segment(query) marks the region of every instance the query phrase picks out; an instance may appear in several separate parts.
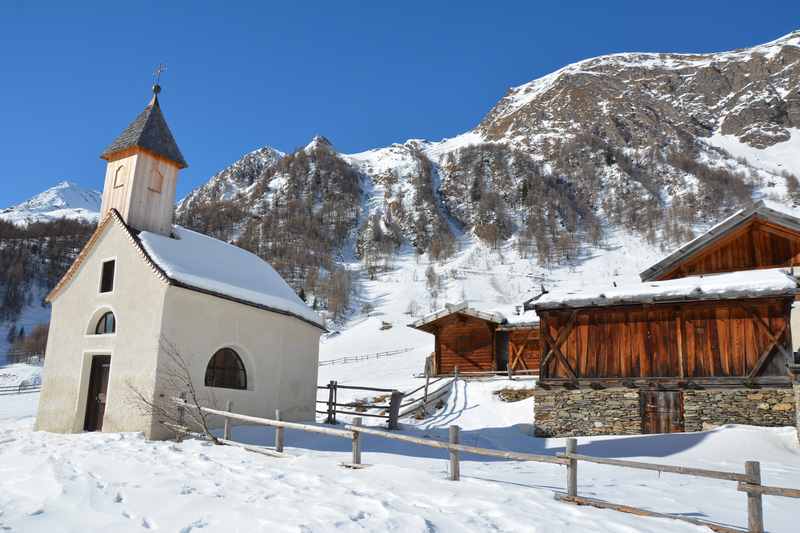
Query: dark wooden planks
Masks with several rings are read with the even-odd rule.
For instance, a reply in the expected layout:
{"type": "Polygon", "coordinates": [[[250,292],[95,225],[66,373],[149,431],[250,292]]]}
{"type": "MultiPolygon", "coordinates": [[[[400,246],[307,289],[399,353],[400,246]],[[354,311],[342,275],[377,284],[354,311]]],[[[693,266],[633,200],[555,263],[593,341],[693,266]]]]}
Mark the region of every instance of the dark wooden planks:
{"type": "Polygon", "coordinates": [[[756,218],[740,228],[723,237],[711,242],[704,248],[699,250],[676,265],[668,272],[655,279],[659,280],[674,279],[692,275],[792,266],[797,264],[800,257],[800,234],[790,229],[756,218]]]}
{"type": "Polygon", "coordinates": [[[570,322],[570,312],[563,310],[540,310],[542,326],[549,336],[550,346],[543,344],[545,353],[550,353],[543,362],[543,378],[574,379],[570,370],[575,369],[575,378],[684,378],[739,377],[745,379],[756,369],[760,377],[781,376],[785,374],[785,351],[791,349],[787,328],[791,302],[791,297],[747,300],[745,308],[740,301],[690,302],[682,304],[658,304],[578,309],[570,322]],[[558,355],[551,347],[556,344],[560,347],[558,355]]]}

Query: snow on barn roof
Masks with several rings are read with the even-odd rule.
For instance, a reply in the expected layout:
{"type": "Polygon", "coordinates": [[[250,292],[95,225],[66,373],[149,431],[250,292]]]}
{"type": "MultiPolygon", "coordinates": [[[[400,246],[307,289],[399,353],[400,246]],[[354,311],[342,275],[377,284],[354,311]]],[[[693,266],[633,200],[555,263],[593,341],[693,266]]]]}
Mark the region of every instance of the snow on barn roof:
{"type": "Polygon", "coordinates": [[[469,306],[467,302],[464,301],[457,304],[447,304],[442,308],[427,315],[412,323],[408,324],[409,327],[420,329],[447,316],[457,313],[475,317],[498,325],[498,329],[502,330],[507,329],[523,329],[538,326],[538,318],[534,310],[529,310],[519,314],[507,314],[500,310],[494,310],[486,312],[475,309],[469,306]]]}
{"type": "Polygon", "coordinates": [[[498,327],[498,330],[504,330],[525,329],[534,327],[538,327],[539,321],[538,315],[536,314],[535,310],[531,309],[518,314],[515,313],[507,315],[506,321],[498,327]]]}
{"type": "Polygon", "coordinates": [[[641,273],[640,278],[644,281],[650,281],[663,274],[678,263],[687,258],[708,244],[742,225],[754,217],[758,216],[766,220],[793,230],[800,232],[800,208],[790,206],[769,200],[760,200],[749,207],[738,211],[696,238],[683,245],[641,273]]]}
{"type": "Polygon", "coordinates": [[[323,323],[319,316],[302,301],[271,265],[254,254],[235,246],[184,228],[180,226],[173,226],[173,238],[146,231],[138,233],[138,240],[150,258],[170,280],[191,289],[204,291],[261,307],[280,313],[292,315],[324,329],[323,323]]]}
{"type": "Polygon", "coordinates": [[[444,307],[434,312],[424,316],[418,320],[407,325],[413,328],[419,328],[436,321],[451,314],[458,313],[467,315],[498,324],[503,323],[506,319],[501,313],[488,313],[471,308],[466,301],[455,304],[446,303],[444,307]]]}
{"type": "Polygon", "coordinates": [[[797,292],[797,280],[780,269],[765,269],[689,277],[664,281],[638,283],[622,286],[579,291],[564,289],[556,289],[543,295],[534,305],[537,310],[592,307],[647,303],[663,303],[685,301],[718,300],[793,295],[797,292]]]}

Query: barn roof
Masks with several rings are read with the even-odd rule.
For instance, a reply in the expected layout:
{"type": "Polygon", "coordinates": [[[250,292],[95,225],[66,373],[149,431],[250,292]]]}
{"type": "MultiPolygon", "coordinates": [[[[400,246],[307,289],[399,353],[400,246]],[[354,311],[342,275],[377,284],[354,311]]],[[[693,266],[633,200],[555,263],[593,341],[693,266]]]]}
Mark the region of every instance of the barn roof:
{"type": "Polygon", "coordinates": [[[141,148],[175,163],[180,169],[188,166],[179,149],[161,111],[157,96],[155,94],[147,107],[143,110],[111,144],[100,156],[107,160],[117,153],[134,148],[141,148]]]}
{"type": "Polygon", "coordinates": [[[641,273],[640,278],[644,281],[654,280],[711,243],[737,229],[755,218],[759,218],[800,233],[800,209],[768,200],[760,200],[749,207],[738,211],[693,240],[683,245],[641,273]]]}
{"type": "Polygon", "coordinates": [[[424,316],[418,320],[407,325],[417,329],[424,329],[424,327],[452,314],[461,314],[477,318],[497,324],[500,324],[506,321],[505,317],[499,313],[492,313],[480,311],[470,307],[467,302],[462,302],[455,304],[447,304],[442,308],[434,312],[424,316]]]}
{"type": "Polygon", "coordinates": [[[629,285],[578,291],[566,289],[556,289],[542,296],[535,304],[536,311],[561,308],[575,308],[598,307],[632,304],[665,303],[711,300],[726,300],[781,296],[794,296],[797,291],[797,280],[782,269],[762,269],[710,275],[695,276],[663,281],[635,283],[629,285]]]}

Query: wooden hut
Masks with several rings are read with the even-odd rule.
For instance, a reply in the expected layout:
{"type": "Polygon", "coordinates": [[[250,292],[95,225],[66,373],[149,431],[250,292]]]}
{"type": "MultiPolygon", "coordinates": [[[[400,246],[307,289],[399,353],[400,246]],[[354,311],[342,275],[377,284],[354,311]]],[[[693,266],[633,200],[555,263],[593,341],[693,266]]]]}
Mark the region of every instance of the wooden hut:
{"type": "Polygon", "coordinates": [[[543,345],[539,385],[536,394],[536,428],[543,435],[654,433],[702,429],[705,424],[740,423],[763,425],[790,425],[795,412],[789,367],[793,362],[790,315],[797,284],[794,277],[778,269],[708,275],[583,292],[555,291],[543,296],[534,306],[540,319],[543,345]]]}
{"type": "Polygon", "coordinates": [[[464,302],[458,304],[448,304],[442,309],[410,324],[410,327],[435,335],[435,350],[433,354],[431,373],[435,375],[451,375],[457,368],[462,373],[513,372],[535,373],[538,368],[540,350],[538,342],[539,338],[538,321],[532,320],[531,313],[514,317],[517,322],[510,322],[503,314],[478,311],[464,302]]]}
{"type": "Polygon", "coordinates": [[[792,266],[800,265],[800,210],[767,201],[759,201],[749,208],[739,211],[700,236],[681,247],[640,274],[642,281],[661,281],[695,275],[792,266]]]}

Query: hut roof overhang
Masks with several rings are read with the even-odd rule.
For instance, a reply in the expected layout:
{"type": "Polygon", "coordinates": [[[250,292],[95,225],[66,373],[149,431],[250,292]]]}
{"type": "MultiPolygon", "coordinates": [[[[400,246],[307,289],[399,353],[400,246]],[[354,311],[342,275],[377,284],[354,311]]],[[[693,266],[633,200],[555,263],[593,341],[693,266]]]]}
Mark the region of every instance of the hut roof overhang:
{"type": "Polygon", "coordinates": [[[800,208],[795,208],[767,200],[760,200],[749,207],[738,211],[693,240],[683,245],[656,263],[640,273],[641,280],[646,282],[654,280],[668,272],[724,236],[728,235],[755,219],[759,219],[786,228],[791,231],[800,234],[800,208]]]}
{"type": "Polygon", "coordinates": [[[498,325],[507,321],[502,314],[484,312],[470,307],[467,302],[461,302],[457,304],[447,304],[442,308],[421,318],[418,320],[409,324],[408,327],[429,332],[434,328],[439,321],[453,314],[459,314],[474,317],[498,325]]]}
{"type": "Polygon", "coordinates": [[[459,314],[479,319],[496,325],[498,330],[509,330],[529,329],[538,327],[539,323],[536,313],[532,310],[508,318],[502,313],[498,311],[487,312],[478,310],[469,306],[467,302],[462,302],[455,304],[447,304],[442,308],[421,318],[407,326],[431,333],[442,320],[455,314],[459,314]]]}
{"type": "Polygon", "coordinates": [[[630,305],[747,299],[773,297],[794,297],[797,292],[797,280],[784,269],[762,269],[688,277],[663,281],[638,283],[616,287],[587,289],[583,290],[556,289],[542,296],[535,304],[536,312],[564,308],[585,308],[630,305]]]}

